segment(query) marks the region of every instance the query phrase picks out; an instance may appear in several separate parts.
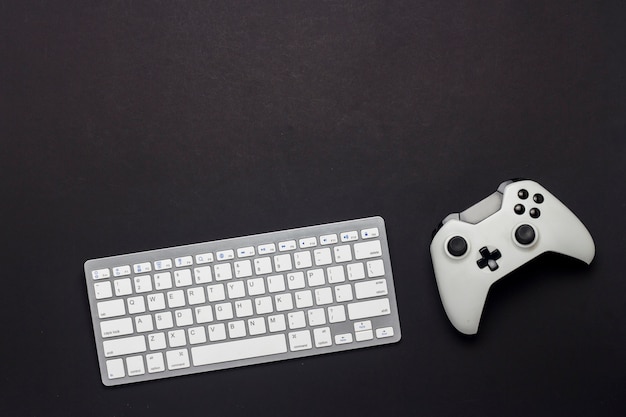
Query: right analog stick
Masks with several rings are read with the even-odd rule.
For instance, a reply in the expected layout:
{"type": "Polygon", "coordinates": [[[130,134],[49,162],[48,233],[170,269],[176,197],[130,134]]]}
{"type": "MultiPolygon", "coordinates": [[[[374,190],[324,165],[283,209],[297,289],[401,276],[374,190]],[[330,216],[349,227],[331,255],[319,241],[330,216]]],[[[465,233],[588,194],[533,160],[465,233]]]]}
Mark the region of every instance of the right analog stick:
{"type": "Polygon", "coordinates": [[[536,235],[535,231],[533,227],[527,224],[521,224],[515,231],[514,236],[517,242],[521,245],[529,245],[535,241],[536,235]]]}

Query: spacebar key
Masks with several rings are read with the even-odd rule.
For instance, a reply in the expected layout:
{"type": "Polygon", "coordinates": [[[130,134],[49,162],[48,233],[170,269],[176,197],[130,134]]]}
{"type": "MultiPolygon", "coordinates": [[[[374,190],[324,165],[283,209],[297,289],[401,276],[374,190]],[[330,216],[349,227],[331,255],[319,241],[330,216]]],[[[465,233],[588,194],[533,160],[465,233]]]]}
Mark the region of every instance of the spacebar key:
{"type": "Polygon", "coordinates": [[[251,358],[271,355],[288,352],[285,337],[282,333],[275,335],[209,345],[195,347],[191,349],[192,358],[194,366],[204,365],[251,358]]]}

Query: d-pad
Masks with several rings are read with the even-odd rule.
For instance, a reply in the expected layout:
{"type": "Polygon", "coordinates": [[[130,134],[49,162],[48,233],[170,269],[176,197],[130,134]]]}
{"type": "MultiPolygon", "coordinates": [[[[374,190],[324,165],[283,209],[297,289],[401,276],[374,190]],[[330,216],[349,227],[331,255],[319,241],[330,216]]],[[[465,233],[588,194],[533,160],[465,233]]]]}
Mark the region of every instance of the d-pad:
{"type": "Polygon", "coordinates": [[[497,248],[493,252],[489,251],[487,247],[484,247],[479,250],[481,257],[477,262],[477,264],[481,270],[487,266],[488,266],[491,271],[497,270],[499,266],[496,261],[501,258],[501,253],[497,248]]]}

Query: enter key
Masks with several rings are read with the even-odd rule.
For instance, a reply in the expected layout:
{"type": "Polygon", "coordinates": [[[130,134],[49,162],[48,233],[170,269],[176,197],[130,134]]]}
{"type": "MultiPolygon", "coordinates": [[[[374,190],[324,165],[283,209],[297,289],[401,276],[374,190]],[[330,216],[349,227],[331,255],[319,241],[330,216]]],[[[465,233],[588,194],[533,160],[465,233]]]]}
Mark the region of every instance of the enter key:
{"type": "Polygon", "coordinates": [[[378,279],[376,280],[362,282],[355,284],[355,294],[357,299],[361,299],[374,297],[386,295],[388,294],[387,284],[385,279],[378,279]]]}

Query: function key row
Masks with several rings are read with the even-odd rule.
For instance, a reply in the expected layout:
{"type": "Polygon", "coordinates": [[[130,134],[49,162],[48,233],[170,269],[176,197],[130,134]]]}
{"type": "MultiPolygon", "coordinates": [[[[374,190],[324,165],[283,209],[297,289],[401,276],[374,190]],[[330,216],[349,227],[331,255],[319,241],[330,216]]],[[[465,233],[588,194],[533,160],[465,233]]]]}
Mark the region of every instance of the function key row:
{"type": "MultiPolygon", "coordinates": [[[[255,246],[238,248],[236,251],[231,249],[216,252],[214,257],[212,253],[206,253],[195,255],[195,263],[199,265],[216,261],[225,261],[235,259],[235,253],[238,258],[245,258],[260,255],[271,254],[277,252],[277,246],[273,243],[258,245],[255,252],[255,246]]],[[[135,274],[151,272],[153,270],[151,262],[141,262],[143,263],[134,264],[131,271],[130,265],[125,265],[112,268],[104,268],[92,271],[92,278],[96,280],[130,275],[132,270],[135,274]]],[[[316,247],[318,243],[317,237],[309,237],[296,240],[283,241],[278,243],[278,250],[279,252],[316,247]]],[[[171,259],[164,259],[153,262],[155,272],[177,267],[184,267],[194,265],[194,258],[191,256],[182,256],[174,259],[173,264],[171,259]]],[[[319,240],[319,244],[323,246],[339,243],[337,241],[348,242],[358,240],[359,234],[357,231],[349,231],[338,234],[331,234],[320,236],[319,240]]],[[[360,231],[360,238],[365,239],[375,238],[379,236],[379,232],[378,228],[369,228],[360,231]]],[[[368,246],[366,243],[361,246],[368,246]]]]}

